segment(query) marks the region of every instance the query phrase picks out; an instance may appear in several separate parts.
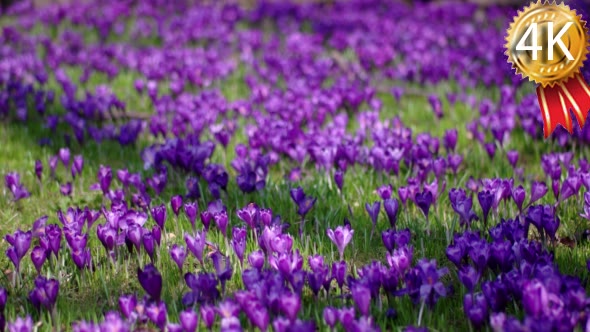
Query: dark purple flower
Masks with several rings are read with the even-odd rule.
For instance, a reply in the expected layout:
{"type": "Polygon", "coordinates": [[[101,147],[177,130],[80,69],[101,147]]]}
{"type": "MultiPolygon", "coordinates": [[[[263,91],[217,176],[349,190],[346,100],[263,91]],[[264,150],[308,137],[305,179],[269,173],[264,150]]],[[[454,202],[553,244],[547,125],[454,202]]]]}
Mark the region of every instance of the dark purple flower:
{"type": "Polygon", "coordinates": [[[389,184],[381,186],[376,190],[377,193],[384,201],[390,199],[392,194],[393,190],[392,186],[389,184]]]}
{"type": "Polygon", "coordinates": [[[221,284],[223,294],[225,291],[225,285],[227,281],[231,279],[232,274],[233,270],[229,257],[222,254],[218,251],[214,251],[210,256],[214,266],[216,273],[217,277],[221,284]]]}
{"type": "Polygon", "coordinates": [[[373,224],[373,229],[375,228],[377,223],[380,210],[381,203],[379,201],[375,201],[373,204],[365,203],[365,208],[370,217],[373,224]]]}
{"type": "Polygon", "coordinates": [[[148,264],[142,269],[138,268],[138,278],[139,282],[149,296],[154,300],[159,301],[160,299],[162,287],[162,277],[159,271],[152,264],[148,264]]]}
{"type": "Polygon", "coordinates": [[[344,178],[345,172],[339,169],[335,171],[334,176],[334,180],[339,190],[342,191],[343,186],[344,182],[344,178]]]}
{"type": "Polygon", "coordinates": [[[331,241],[337,246],[340,256],[340,260],[343,260],[343,257],[345,249],[352,239],[354,232],[349,226],[338,226],[335,230],[329,229],[327,230],[327,234],[331,241]]]}
{"type": "Polygon", "coordinates": [[[480,275],[477,270],[470,265],[468,265],[460,268],[458,273],[459,275],[459,279],[464,286],[466,287],[469,292],[472,292],[475,287],[479,281],[480,275]]]}
{"type": "Polygon", "coordinates": [[[151,209],[151,215],[154,220],[159,227],[163,229],[167,218],[167,211],[166,207],[163,203],[162,205],[156,206],[151,209]]]}
{"type": "Polygon", "coordinates": [[[306,196],[302,188],[300,187],[296,187],[298,188],[292,188],[290,191],[290,195],[293,201],[299,206],[301,205],[306,196]]]}
{"type": "Polygon", "coordinates": [[[450,152],[454,151],[458,140],[458,131],[455,129],[450,129],[446,131],[445,132],[443,139],[443,144],[449,153],[450,152]]]}
{"type": "Polygon", "coordinates": [[[42,180],[43,166],[43,162],[42,164],[41,160],[36,160],[34,170],[37,178],[40,182],[42,180]]]}
{"type": "Polygon", "coordinates": [[[227,236],[228,216],[226,211],[221,211],[221,212],[214,214],[213,218],[215,222],[217,227],[225,238],[227,236]]]}
{"type": "Polygon", "coordinates": [[[484,325],[487,320],[488,316],[488,306],[485,298],[483,294],[479,293],[477,294],[465,294],[463,302],[464,312],[474,326],[474,327],[479,329],[484,325]]]}
{"type": "Polygon", "coordinates": [[[51,310],[55,305],[59,291],[59,282],[55,279],[48,279],[39,275],[35,280],[35,288],[29,293],[28,297],[31,302],[35,307],[39,308],[42,306],[48,310],[51,310]]]}
{"type": "Polygon", "coordinates": [[[216,312],[215,307],[214,307],[210,305],[202,305],[200,308],[201,319],[207,329],[211,330],[212,327],[215,321],[216,316],[216,312]]]}
{"type": "Polygon", "coordinates": [[[89,268],[91,264],[91,256],[90,249],[88,248],[82,248],[78,249],[73,249],[71,255],[74,262],[79,269],[89,268]]]}
{"type": "Polygon", "coordinates": [[[431,192],[426,190],[422,191],[424,192],[418,193],[416,194],[415,198],[415,202],[417,206],[418,206],[423,213],[426,218],[427,219],[428,219],[430,206],[432,205],[433,201],[433,196],[431,192]]]}
{"type": "Polygon", "coordinates": [[[175,215],[178,216],[183,203],[182,196],[178,195],[176,195],[172,197],[170,201],[171,207],[175,215]]]}
{"type": "Polygon", "coordinates": [[[110,167],[101,165],[100,164],[99,169],[97,176],[99,185],[103,193],[106,194],[108,193],[112,180],[112,172],[110,167]]]}
{"type": "Polygon", "coordinates": [[[485,190],[478,193],[478,200],[480,205],[482,209],[484,222],[487,226],[487,219],[490,211],[494,202],[494,196],[489,190],[485,190]]]}
{"type": "Polygon", "coordinates": [[[47,257],[47,251],[39,246],[35,246],[32,251],[31,254],[31,260],[36,269],[39,275],[40,273],[41,275],[41,269],[47,257]]]}
{"type": "Polygon", "coordinates": [[[419,296],[421,300],[432,306],[434,305],[439,297],[445,297],[447,294],[447,289],[440,279],[443,276],[449,272],[446,268],[438,269],[436,261],[432,260],[422,259],[417,263],[417,269],[422,282],[419,291],[419,296]]]}
{"type": "Polygon", "coordinates": [[[252,324],[254,326],[260,329],[260,331],[266,331],[270,322],[270,316],[268,311],[266,307],[256,300],[251,300],[246,303],[242,305],[242,310],[243,309],[246,315],[252,324]]]}
{"type": "Polygon", "coordinates": [[[397,216],[399,209],[399,200],[395,199],[388,198],[383,201],[383,206],[389,221],[392,228],[395,229],[397,220],[397,216]]]}
{"type": "Polygon", "coordinates": [[[182,272],[183,268],[183,265],[186,258],[186,251],[184,246],[175,244],[170,248],[170,255],[172,259],[177,265],[181,272],[182,272]]]}
{"type": "Polygon", "coordinates": [[[304,218],[314,205],[317,199],[312,197],[306,196],[303,201],[299,204],[297,213],[303,218],[304,218]]]}

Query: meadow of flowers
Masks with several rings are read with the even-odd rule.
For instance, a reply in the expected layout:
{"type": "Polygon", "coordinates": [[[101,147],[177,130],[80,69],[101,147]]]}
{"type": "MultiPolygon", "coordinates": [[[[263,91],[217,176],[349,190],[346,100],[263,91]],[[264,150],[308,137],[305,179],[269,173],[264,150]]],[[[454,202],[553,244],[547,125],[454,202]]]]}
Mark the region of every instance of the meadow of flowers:
{"type": "Polygon", "coordinates": [[[577,129],[572,137],[561,128],[545,141],[533,84],[521,81],[507,63],[503,48],[506,27],[516,12],[505,7],[480,8],[462,3],[409,4],[383,0],[355,0],[321,3],[259,2],[251,8],[223,1],[107,0],[37,7],[23,0],[0,15],[0,173],[5,180],[0,195],[0,290],[0,331],[198,331],[455,331],[459,330],[538,331],[590,330],[588,283],[590,197],[589,128],[577,129]]]}

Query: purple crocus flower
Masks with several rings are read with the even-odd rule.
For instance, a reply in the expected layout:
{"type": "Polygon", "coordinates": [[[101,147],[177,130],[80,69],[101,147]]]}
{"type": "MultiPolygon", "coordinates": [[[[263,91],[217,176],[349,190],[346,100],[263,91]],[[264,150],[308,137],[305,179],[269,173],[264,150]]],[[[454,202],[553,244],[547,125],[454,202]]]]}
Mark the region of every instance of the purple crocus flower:
{"type": "Polygon", "coordinates": [[[242,265],[244,257],[246,246],[246,236],[247,232],[245,228],[241,227],[234,227],[232,232],[232,236],[231,245],[234,252],[240,261],[240,265],[242,265]]]}
{"type": "Polygon", "coordinates": [[[519,154],[518,151],[514,150],[511,150],[506,152],[507,158],[510,164],[513,168],[516,167],[519,158],[519,154]]]}
{"type": "Polygon", "coordinates": [[[31,302],[38,310],[41,306],[51,311],[55,304],[56,303],[60,285],[57,279],[48,279],[39,275],[35,280],[35,288],[29,293],[28,297],[31,302]]]}
{"type": "Polygon", "coordinates": [[[421,259],[417,265],[417,269],[422,282],[419,291],[419,296],[421,300],[432,306],[434,305],[439,297],[445,297],[447,294],[447,290],[440,278],[448,273],[448,269],[444,268],[438,270],[436,260],[421,259]]]}
{"type": "Polygon", "coordinates": [[[279,306],[280,310],[284,313],[291,322],[293,322],[297,319],[297,315],[301,307],[301,300],[299,296],[295,293],[290,292],[286,292],[280,296],[279,301],[279,306]]]}
{"type": "Polygon", "coordinates": [[[237,215],[239,219],[243,221],[250,229],[255,229],[257,225],[259,216],[259,210],[255,203],[250,203],[245,207],[237,211],[237,215]]]}
{"type": "Polygon", "coordinates": [[[121,311],[126,318],[131,318],[131,317],[135,310],[137,305],[137,300],[135,296],[136,295],[122,295],[121,297],[120,295],[118,302],[120,311],[121,311]]]}
{"type": "Polygon", "coordinates": [[[112,180],[112,171],[110,167],[109,166],[100,165],[99,170],[97,175],[99,186],[103,193],[106,194],[108,193],[112,180]]]}
{"type": "Polygon", "coordinates": [[[217,227],[225,238],[227,236],[228,216],[226,211],[221,211],[221,212],[214,214],[213,218],[215,222],[217,227]]]}
{"type": "Polygon", "coordinates": [[[67,148],[60,148],[58,152],[58,156],[62,163],[66,168],[68,168],[71,154],[69,149],[67,148]]]}
{"type": "Polygon", "coordinates": [[[543,182],[533,181],[531,187],[531,196],[528,205],[531,205],[543,197],[544,197],[548,190],[547,185],[543,182]]]}
{"type": "Polygon", "coordinates": [[[488,216],[494,202],[494,196],[489,190],[485,190],[478,193],[478,200],[480,205],[482,209],[483,214],[484,224],[487,225],[487,222],[488,216]]]}
{"type": "Polygon", "coordinates": [[[206,238],[207,233],[196,231],[194,237],[187,233],[184,234],[184,238],[186,243],[189,250],[202,265],[203,263],[203,254],[205,246],[206,238]]]}
{"type": "Polygon", "coordinates": [[[195,332],[197,328],[198,324],[198,320],[199,318],[197,314],[194,310],[190,309],[188,309],[183,311],[179,314],[179,318],[180,324],[185,332],[195,332]]]}
{"type": "Polygon", "coordinates": [[[178,216],[183,203],[182,196],[178,195],[176,195],[171,198],[170,203],[172,209],[174,214],[177,216],[178,216]]]}
{"type": "Polygon", "coordinates": [[[463,303],[464,311],[466,315],[475,328],[480,328],[484,325],[487,320],[488,316],[488,306],[485,298],[483,294],[479,293],[477,294],[465,294],[463,303]]]}
{"type": "Polygon", "coordinates": [[[445,132],[443,139],[443,144],[449,153],[450,152],[454,151],[458,140],[458,131],[455,129],[450,129],[446,131],[445,132]]]}
{"type": "Polygon", "coordinates": [[[357,284],[352,287],[352,298],[362,316],[369,317],[370,312],[371,296],[371,292],[369,288],[361,284],[357,284]]]}
{"type": "Polygon", "coordinates": [[[513,189],[512,192],[512,197],[520,212],[522,212],[523,204],[525,200],[526,192],[522,185],[519,185],[519,186],[513,189]]]}
{"type": "Polygon", "coordinates": [[[395,229],[397,220],[397,216],[399,209],[399,200],[395,199],[388,198],[383,201],[383,206],[389,221],[392,228],[395,229]]]}
{"type": "Polygon", "coordinates": [[[170,255],[172,259],[177,265],[181,273],[183,269],[183,265],[186,258],[186,250],[184,246],[175,244],[170,248],[170,255]]]}
{"type": "Polygon", "coordinates": [[[339,262],[335,262],[332,264],[332,268],[331,273],[332,274],[331,279],[335,279],[340,289],[342,289],[345,282],[345,280],[347,272],[347,266],[346,261],[341,261],[339,262]]]}
{"type": "Polygon", "coordinates": [[[256,269],[260,271],[264,265],[265,260],[265,256],[263,251],[261,250],[256,250],[251,253],[248,257],[248,261],[251,266],[256,269]]]}
{"type": "Polygon", "coordinates": [[[165,303],[162,301],[158,301],[156,302],[152,302],[148,304],[145,310],[145,313],[152,323],[162,330],[163,330],[166,325],[167,319],[167,311],[165,303]]]}
{"type": "Polygon", "coordinates": [[[210,331],[215,321],[216,316],[216,312],[215,307],[214,307],[210,305],[202,305],[200,308],[201,319],[205,326],[210,331]]]}
{"type": "Polygon", "coordinates": [[[60,186],[60,193],[64,196],[71,196],[72,192],[72,183],[70,182],[68,182],[60,186]]]}
{"type": "Polygon", "coordinates": [[[162,229],[163,229],[167,218],[167,211],[166,207],[163,203],[162,205],[156,206],[151,209],[151,215],[154,220],[158,226],[162,229]]]}
{"type": "Polygon", "coordinates": [[[33,321],[30,316],[26,316],[26,318],[17,317],[15,321],[7,323],[7,327],[9,332],[32,332],[33,330],[33,321]]]}
{"type": "Polygon", "coordinates": [[[84,160],[82,155],[75,155],[73,161],[71,168],[71,172],[72,178],[74,178],[78,175],[81,175],[84,167],[84,160]]]}
{"type": "Polygon", "coordinates": [[[160,299],[162,287],[162,277],[160,273],[153,264],[148,264],[142,269],[138,268],[138,278],[139,282],[148,295],[154,300],[159,301],[160,299]]]}
{"type": "Polygon", "coordinates": [[[341,170],[339,169],[335,171],[334,176],[334,180],[339,190],[342,191],[343,186],[344,182],[344,177],[345,173],[341,170]]]}
{"type": "Polygon", "coordinates": [[[36,160],[34,170],[37,178],[40,182],[42,180],[43,166],[43,164],[41,160],[36,160]]]}
{"type": "Polygon", "coordinates": [[[423,213],[427,220],[428,220],[430,206],[432,205],[433,201],[433,196],[431,192],[426,190],[423,190],[425,191],[416,194],[415,198],[415,202],[416,204],[420,209],[423,213]]]}
{"type": "Polygon", "coordinates": [[[197,216],[199,212],[198,205],[196,202],[186,202],[184,205],[184,211],[192,226],[193,230],[195,229],[195,224],[197,216]]]}
{"type": "Polygon", "coordinates": [[[392,186],[389,184],[381,186],[376,190],[377,193],[384,201],[390,199],[392,194],[393,190],[392,186]]]}
{"type": "Polygon", "coordinates": [[[231,279],[232,274],[233,270],[229,258],[218,251],[214,251],[210,256],[214,266],[216,273],[217,277],[221,283],[222,293],[225,293],[225,285],[227,281],[231,279]]]}
{"type": "Polygon", "coordinates": [[[20,270],[20,263],[23,257],[25,256],[31,245],[32,237],[32,232],[30,231],[24,232],[19,229],[15,233],[6,235],[5,238],[10,245],[6,252],[6,254],[11,261],[14,265],[17,272],[21,271],[20,270]]]}
{"type": "Polygon", "coordinates": [[[345,249],[352,239],[354,232],[349,226],[338,226],[335,230],[329,229],[327,230],[327,234],[331,241],[337,246],[340,256],[340,260],[343,260],[344,254],[345,249]]]}
{"type": "Polygon", "coordinates": [[[324,321],[329,327],[332,332],[337,322],[338,314],[338,310],[332,307],[325,307],[323,311],[323,317],[324,321]]]}

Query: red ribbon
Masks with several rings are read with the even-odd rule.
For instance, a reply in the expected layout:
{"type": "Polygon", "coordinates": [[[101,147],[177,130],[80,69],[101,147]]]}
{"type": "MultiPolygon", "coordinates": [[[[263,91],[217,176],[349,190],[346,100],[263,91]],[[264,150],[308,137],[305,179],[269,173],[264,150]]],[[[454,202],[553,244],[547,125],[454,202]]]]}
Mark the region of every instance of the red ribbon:
{"type": "Polygon", "coordinates": [[[573,133],[573,123],[570,110],[572,110],[581,129],[584,126],[588,112],[590,109],[590,88],[584,79],[581,74],[577,74],[566,82],[558,82],[552,87],[546,87],[538,86],[537,91],[538,99],[544,124],[544,135],[546,139],[556,128],[559,123],[571,134],[573,133]]]}

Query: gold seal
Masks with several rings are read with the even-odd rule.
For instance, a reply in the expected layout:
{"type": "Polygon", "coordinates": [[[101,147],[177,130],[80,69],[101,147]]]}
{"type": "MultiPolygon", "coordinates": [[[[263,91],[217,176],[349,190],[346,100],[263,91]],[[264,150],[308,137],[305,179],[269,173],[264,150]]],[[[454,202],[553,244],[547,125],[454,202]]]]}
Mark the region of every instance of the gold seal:
{"type": "Polygon", "coordinates": [[[508,30],[506,49],[506,55],[513,68],[524,77],[544,87],[549,86],[551,87],[560,82],[564,82],[578,74],[586,59],[588,51],[588,32],[585,21],[573,10],[566,5],[539,1],[531,4],[518,13],[508,30]]]}

